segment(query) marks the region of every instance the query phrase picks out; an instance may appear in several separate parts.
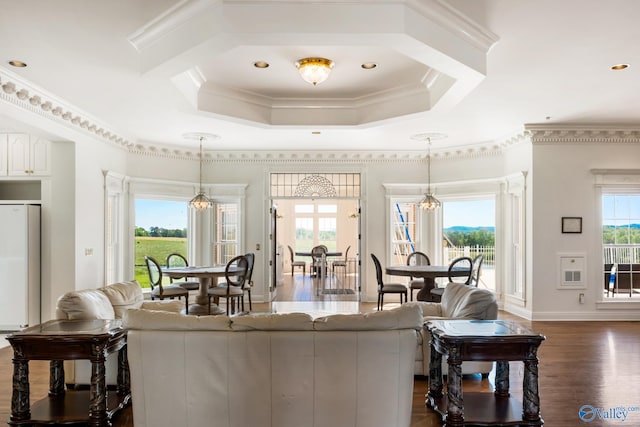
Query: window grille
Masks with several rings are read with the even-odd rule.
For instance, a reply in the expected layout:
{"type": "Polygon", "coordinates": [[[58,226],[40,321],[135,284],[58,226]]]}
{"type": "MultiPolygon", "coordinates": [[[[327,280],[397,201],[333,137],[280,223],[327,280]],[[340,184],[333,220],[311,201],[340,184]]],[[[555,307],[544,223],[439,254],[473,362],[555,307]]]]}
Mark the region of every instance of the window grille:
{"type": "Polygon", "coordinates": [[[360,198],[361,177],[359,173],[272,173],[270,177],[271,198],[312,198],[316,199],[323,198],[360,198]]]}

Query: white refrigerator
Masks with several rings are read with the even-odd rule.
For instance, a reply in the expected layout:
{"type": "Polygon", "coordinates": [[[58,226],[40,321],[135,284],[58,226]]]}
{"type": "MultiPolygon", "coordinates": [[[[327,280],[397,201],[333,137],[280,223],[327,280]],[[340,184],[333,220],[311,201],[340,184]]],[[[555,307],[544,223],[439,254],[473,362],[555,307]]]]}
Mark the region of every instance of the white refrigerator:
{"type": "Polygon", "coordinates": [[[40,323],[40,206],[34,205],[0,205],[0,331],[14,331],[40,323]]]}

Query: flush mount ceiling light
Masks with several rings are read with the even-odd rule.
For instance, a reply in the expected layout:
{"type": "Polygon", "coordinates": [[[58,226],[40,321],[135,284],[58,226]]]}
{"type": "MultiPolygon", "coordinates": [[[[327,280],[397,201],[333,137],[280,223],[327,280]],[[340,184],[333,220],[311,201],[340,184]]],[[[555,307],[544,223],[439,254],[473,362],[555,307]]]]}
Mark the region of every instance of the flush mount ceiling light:
{"type": "Polygon", "coordinates": [[[302,78],[309,83],[315,86],[323,82],[328,78],[332,68],[334,67],[334,61],[325,58],[313,57],[299,59],[295,64],[295,65],[302,78]]]}
{"type": "Polygon", "coordinates": [[[446,135],[441,133],[424,133],[420,134],[412,135],[411,139],[415,140],[426,141],[428,145],[427,158],[427,171],[428,175],[427,186],[427,191],[420,203],[420,207],[425,210],[435,210],[441,206],[441,202],[432,194],[431,187],[431,141],[433,140],[446,138],[446,135]]]}
{"type": "Polygon", "coordinates": [[[199,157],[199,191],[194,198],[191,199],[189,203],[189,207],[199,211],[205,210],[212,207],[213,203],[205,194],[203,190],[202,183],[203,146],[203,141],[208,140],[214,140],[219,139],[218,135],[203,133],[189,133],[182,136],[186,139],[195,139],[199,140],[199,148],[200,152],[199,157]]]}

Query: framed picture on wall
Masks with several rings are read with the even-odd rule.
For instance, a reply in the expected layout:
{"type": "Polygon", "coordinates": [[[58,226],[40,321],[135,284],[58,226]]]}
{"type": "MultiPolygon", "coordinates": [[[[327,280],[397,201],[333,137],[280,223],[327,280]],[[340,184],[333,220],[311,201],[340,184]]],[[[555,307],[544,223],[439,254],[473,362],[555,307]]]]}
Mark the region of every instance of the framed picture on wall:
{"type": "Polygon", "coordinates": [[[562,233],[582,233],[582,217],[562,217],[562,233]]]}

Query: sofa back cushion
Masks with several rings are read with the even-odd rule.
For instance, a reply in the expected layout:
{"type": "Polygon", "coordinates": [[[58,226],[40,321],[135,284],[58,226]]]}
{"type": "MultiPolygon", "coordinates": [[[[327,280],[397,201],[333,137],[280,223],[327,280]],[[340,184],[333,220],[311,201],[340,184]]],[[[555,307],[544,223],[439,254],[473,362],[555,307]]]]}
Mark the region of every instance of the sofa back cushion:
{"type": "Polygon", "coordinates": [[[261,313],[230,317],[224,316],[186,316],[176,313],[145,310],[128,310],[123,314],[124,326],[129,330],[213,330],[250,331],[254,330],[267,331],[357,331],[413,329],[420,330],[423,322],[420,308],[416,306],[402,306],[392,310],[362,314],[336,314],[314,319],[308,313],[261,313]]]}
{"type": "Polygon", "coordinates": [[[108,297],[102,291],[95,289],[88,289],[84,290],[67,292],[67,293],[58,298],[56,308],[56,318],[60,319],[77,320],[110,319],[115,319],[115,312],[108,297]]]}
{"type": "Polygon", "coordinates": [[[133,281],[115,283],[105,287],[97,289],[106,295],[112,306],[115,314],[115,318],[122,318],[125,311],[131,309],[137,309],[141,307],[144,300],[144,296],[141,287],[137,281],[133,280],[133,281]]]}
{"type": "Polygon", "coordinates": [[[318,318],[314,322],[314,330],[380,330],[413,329],[420,330],[423,324],[422,311],[418,306],[412,305],[401,305],[400,307],[390,310],[374,312],[362,314],[336,314],[318,318]]]}
{"type": "Polygon", "coordinates": [[[467,318],[480,320],[491,319],[496,319],[498,310],[497,303],[494,293],[488,290],[474,287],[459,283],[449,283],[446,287],[442,297],[442,316],[446,318],[467,318]]]}

